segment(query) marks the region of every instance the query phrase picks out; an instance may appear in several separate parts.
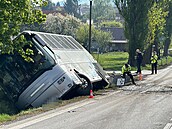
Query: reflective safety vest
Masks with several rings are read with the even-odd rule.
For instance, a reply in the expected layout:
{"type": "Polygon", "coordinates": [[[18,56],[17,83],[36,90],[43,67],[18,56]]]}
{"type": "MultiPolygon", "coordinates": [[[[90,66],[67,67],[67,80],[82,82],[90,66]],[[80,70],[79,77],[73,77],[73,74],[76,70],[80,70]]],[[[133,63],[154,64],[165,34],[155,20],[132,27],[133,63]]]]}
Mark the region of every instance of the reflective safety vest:
{"type": "Polygon", "coordinates": [[[126,68],[125,64],[122,68],[122,74],[125,72],[130,72],[131,71],[131,67],[128,63],[128,68],[126,68]]]}
{"type": "Polygon", "coordinates": [[[153,55],[151,58],[151,64],[156,63],[158,59],[158,56],[157,55],[153,55]]]}

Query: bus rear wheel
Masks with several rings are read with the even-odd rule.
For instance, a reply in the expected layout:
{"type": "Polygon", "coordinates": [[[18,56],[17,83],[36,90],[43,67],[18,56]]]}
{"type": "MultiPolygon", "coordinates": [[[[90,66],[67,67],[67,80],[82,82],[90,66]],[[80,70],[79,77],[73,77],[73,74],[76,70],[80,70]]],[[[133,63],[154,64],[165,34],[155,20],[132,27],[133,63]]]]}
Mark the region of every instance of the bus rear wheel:
{"type": "Polygon", "coordinates": [[[78,74],[78,75],[80,78],[82,82],[82,86],[81,84],[77,89],[77,93],[80,95],[89,95],[91,88],[92,88],[92,84],[90,80],[85,76],[81,74],[78,74]]]}

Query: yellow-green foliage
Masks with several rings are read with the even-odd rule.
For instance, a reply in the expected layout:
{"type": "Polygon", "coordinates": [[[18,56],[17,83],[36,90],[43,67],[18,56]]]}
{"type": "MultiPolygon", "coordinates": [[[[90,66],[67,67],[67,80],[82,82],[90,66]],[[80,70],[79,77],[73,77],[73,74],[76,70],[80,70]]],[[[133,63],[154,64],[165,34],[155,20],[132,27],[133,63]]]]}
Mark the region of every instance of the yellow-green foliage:
{"type": "Polygon", "coordinates": [[[155,36],[163,36],[164,32],[164,28],[166,23],[166,18],[168,14],[168,10],[167,12],[166,9],[168,4],[166,4],[165,0],[164,2],[160,2],[156,3],[156,1],[150,10],[149,9],[148,15],[149,25],[148,23],[149,34],[148,32],[147,42],[153,43],[155,39],[155,36]]]}
{"type": "Polygon", "coordinates": [[[0,11],[1,9],[0,18],[1,23],[0,26],[0,48],[1,52],[9,53],[13,52],[14,48],[19,50],[21,50],[22,45],[20,46],[18,45],[17,47],[19,48],[16,48],[15,44],[12,42],[11,43],[11,38],[12,36],[16,36],[20,31],[20,27],[24,24],[32,24],[36,22],[39,23],[45,21],[46,17],[47,16],[43,14],[42,11],[35,8],[36,7],[44,5],[44,1],[40,0],[36,0],[32,1],[28,0],[17,0],[19,1],[13,0],[1,0],[0,3],[0,11]]]}

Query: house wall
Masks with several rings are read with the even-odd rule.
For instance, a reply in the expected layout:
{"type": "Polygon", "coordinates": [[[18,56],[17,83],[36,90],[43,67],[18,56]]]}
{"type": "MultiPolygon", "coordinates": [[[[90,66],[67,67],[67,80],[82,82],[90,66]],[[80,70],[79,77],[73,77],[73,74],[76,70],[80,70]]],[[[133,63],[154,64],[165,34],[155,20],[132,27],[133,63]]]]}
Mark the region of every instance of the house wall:
{"type": "Polygon", "coordinates": [[[126,51],[124,52],[128,51],[128,43],[113,43],[110,48],[112,52],[113,51],[126,51]]]}

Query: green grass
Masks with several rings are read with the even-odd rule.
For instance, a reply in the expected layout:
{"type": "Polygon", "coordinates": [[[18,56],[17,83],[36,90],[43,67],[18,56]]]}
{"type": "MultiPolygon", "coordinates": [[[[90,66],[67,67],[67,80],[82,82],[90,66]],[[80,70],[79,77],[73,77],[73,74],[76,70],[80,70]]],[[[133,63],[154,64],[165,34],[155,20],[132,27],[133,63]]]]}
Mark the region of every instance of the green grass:
{"type": "MultiPolygon", "coordinates": [[[[129,56],[127,52],[109,52],[111,53],[99,54],[92,54],[93,56],[99,63],[103,68],[105,70],[110,70],[117,71],[121,70],[122,66],[126,63],[127,63],[128,59],[128,55],[129,56]]],[[[171,64],[172,62],[172,57],[170,56],[166,57],[168,58],[164,57],[159,60],[158,61],[158,69],[161,69],[171,64]]],[[[151,68],[151,64],[145,64],[147,65],[141,68],[144,70],[150,70],[151,68]]],[[[136,70],[136,67],[132,67],[132,70],[136,70]]]]}
{"type": "Polygon", "coordinates": [[[126,62],[127,64],[128,59],[128,55],[129,56],[127,52],[110,52],[112,53],[98,54],[93,54],[93,56],[98,62],[105,70],[113,70],[118,71],[116,70],[121,70],[121,68],[126,62]]]}

